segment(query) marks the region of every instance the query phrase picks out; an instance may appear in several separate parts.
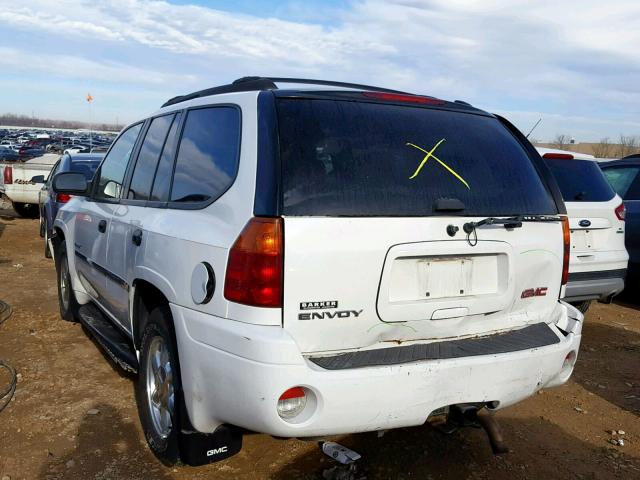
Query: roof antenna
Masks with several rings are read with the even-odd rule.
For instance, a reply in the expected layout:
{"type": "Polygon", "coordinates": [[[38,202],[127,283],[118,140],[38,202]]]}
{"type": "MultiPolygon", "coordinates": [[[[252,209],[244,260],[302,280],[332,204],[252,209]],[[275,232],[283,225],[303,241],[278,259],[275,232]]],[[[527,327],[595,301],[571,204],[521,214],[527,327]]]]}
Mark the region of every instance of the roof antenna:
{"type": "Polygon", "coordinates": [[[529,137],[531,134],[539,124],[541,122],[542,118],[540,118],[531,129],[527,135],[526,134],[526,138],[530,138],[529,137]]]}

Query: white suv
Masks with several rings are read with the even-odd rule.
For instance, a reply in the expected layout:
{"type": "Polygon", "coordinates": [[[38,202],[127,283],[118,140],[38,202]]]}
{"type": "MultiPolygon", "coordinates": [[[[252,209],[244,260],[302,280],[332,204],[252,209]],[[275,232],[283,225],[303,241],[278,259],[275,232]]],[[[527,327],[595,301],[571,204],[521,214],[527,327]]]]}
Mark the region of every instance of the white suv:
{"type": "Polygon", "coordinates": [[[625,208],[623,202],[610,185],[593,157],[575,152],[537,148],[554,175],[564,198],[571,229],[571,253],[568,282],[564,299],[574,305],[584,313],[588,308],[592,300],[610,302],[613,297],[621,292],[624,288],[629,256],[625,247],[625,208]]]}
{"type": "Polygon", "coordinates": [[[239,451],[242,430],[261,432],[280,437],[318,437],[423,424],[432,412],[455,408],[499,410],[522,400],[541,389],[565,383],[571,374],[580,346],[582,314],[561,300],[569,259],[569,228],[560,191],[536,151],[508,121],[465,104],[370,87],[330,82],[249,77],[229,84],[169,100],[160,111],[126,128],[117,138],[91,182],[74,172],[55,175],[55,191],[75,195],[57,214],[53,243],[58,273],[60,309],[64,319],[81,321],[119,364],[138,373],[137,389],[141,421],[152,451],[167,464],[181,459],[193,464],[222,459],[239,451]],[[316,86],[278,89],[283,82],[316,86]]]}

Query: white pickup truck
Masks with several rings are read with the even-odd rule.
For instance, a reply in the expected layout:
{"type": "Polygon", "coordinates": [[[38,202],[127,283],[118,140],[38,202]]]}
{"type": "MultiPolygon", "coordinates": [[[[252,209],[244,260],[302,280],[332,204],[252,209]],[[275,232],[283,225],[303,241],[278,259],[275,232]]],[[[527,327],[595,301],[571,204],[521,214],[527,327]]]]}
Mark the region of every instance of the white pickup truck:
{"type": "Polygon", "coordinates": [[[0,194],[8,198],[17,214],[21,216],[36,216],[38,213],[39,192],[53,167],[60,157],[58,154],[47,154],[24,162],[4,163],[0,164],[0,194]]]}

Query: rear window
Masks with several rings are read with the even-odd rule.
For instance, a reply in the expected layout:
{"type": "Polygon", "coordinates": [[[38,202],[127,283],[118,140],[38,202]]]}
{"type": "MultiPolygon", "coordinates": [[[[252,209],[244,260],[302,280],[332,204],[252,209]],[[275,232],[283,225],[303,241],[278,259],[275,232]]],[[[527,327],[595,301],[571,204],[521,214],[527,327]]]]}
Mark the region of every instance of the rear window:
{"type": "Polygon", "coordinates": [[[278,117],[282,166],[282,210],[285,215],[352,216],[395,216],[458,215],[475,216],[558,213],[555,204],[522,146],[496,119],[491,116],[408,106],[333,100],[282,99],[278,99],[278,117]],[[464,211],[442,210],[442,198],[456,199],[463,203],[464,211]]]}
{"type": "Polygon", "coordinates": [[[70,171],[78,173],[82,173],[88,181],[91,181],[100,162],[88,162],[78,161],[76,162],[72,162],[71,166],[70,171]]]}
{"type": "Polygon", "coordinates": [[[611,200],[615,195],[615,193],[607,181],[596,162],[588,160],[545,159],[545,162],[552,172],[560,188],[563,198],[567,202],[595,202],[611,200]]]}

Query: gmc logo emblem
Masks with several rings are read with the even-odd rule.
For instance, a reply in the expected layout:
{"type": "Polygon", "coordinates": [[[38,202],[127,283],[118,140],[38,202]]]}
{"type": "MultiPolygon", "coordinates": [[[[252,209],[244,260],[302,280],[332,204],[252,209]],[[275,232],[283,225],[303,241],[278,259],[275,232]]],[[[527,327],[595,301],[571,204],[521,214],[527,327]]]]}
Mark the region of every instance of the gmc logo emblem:
{"type": "Polygon", "coordinates": [[[522,299],[540,296],[546,296],[548,287],[539,287],[537,288],[533,288],[527,289],[522,292],[521,297],[522,299]]]}

